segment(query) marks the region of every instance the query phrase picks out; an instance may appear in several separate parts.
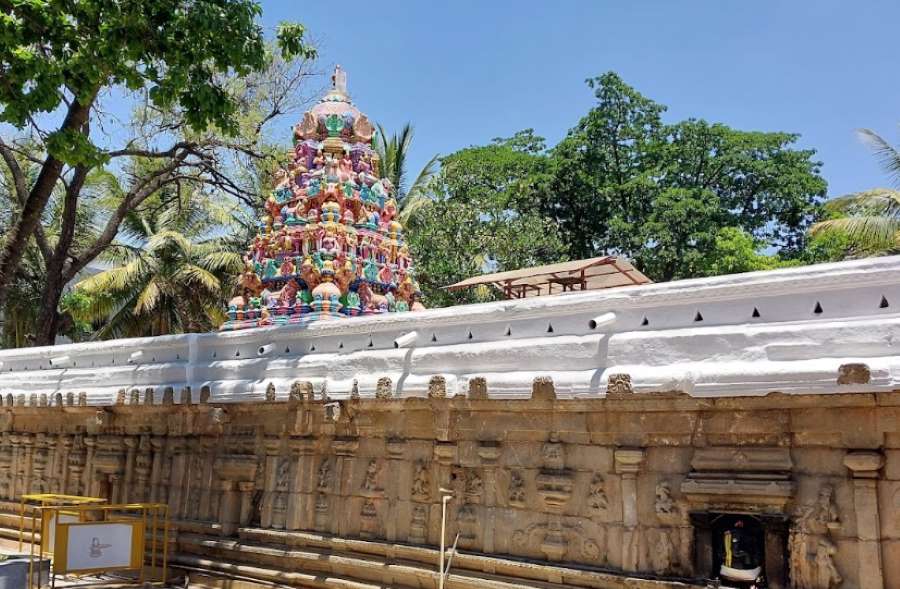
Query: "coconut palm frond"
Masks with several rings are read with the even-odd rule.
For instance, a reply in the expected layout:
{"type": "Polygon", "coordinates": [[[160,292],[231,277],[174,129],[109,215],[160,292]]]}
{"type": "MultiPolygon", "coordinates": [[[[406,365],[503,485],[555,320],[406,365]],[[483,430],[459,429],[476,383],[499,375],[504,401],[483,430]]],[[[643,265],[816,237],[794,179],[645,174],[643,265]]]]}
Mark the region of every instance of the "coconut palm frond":
{"type": "Polygon", "coordinates": [[[133,309],[134,315],[139,315],[152,312],[155,308],[160,299],[161,291],[158,281],[153,278],[141,291],[136,300],[133,309]]]}
{"type": "Polygon", "coordinates": [[[242,255],[232,251],[216,250],[202,255],[199,264],[202,267],[212,272],[223,271],[234,274],[240,272],[244,264],[242,255]]]}
{"type": "Polygon", "coordinates": [[[883,216],[873,215],[869,216],[853,216],[823,221],[813,225],[809,231],[814,235],[835,232],[844,233],[858,248],[868,251],[881,251],[893,249],[896,245],[900,228],[900,219],[883,216]]]}
{"type": "Polygon", "coordinates": [[[189,238],[180,232],[167,229],[165,229],[158,232],[151,237],[147,244],[147,249],[152,252],[172,246],[176,247],[182,252],[190,252],[193,246],[189,238]]]}
{"type": "Polygon", "coordinates": [[[900,191],[883,188],[877,188],[871,190],[850,194],[832,199],[825,203],[825,209],[829,212],[835,213],[852,214],[858,212],[864,212],[900,218],[900,191]]]}
{"type": "Polygon", "coordinates": [[[204,288],[208,292],[217,292],[221,285],[219,280],[214,274],[203,268],[197,265],[191,264],[187,264],[180,267],[175,273],[173,278],[191,283],[204,288]]]}
{"type": "Polygon", "coordinates": [[[100,294],[111,292],[126,292],[130,286],[141,280],[141,276],[145,274],[149,269],[143,259],[138,257],[119,267],[109,269],[89,277],[77,283],[75,288],[82,290],[89,295],[100,294]]]}
{"type": "Polygon", "coordinates": [[[409,226],[420,211],[432,204],[432,199],[424,193],[417,193],[415,194],[408,194],[404,200],[398,216],[399,220],[404,227],[409,226]]]}
{"type": "Polygon", "coordinates": [[[894,184],[900,186],[900,152],[877,133],[869,129],[859,129],[858,133],[862,141],[867,144],[874,153],[885,171],[894,184]]]}
{"type": "Polygon", "coordinates": [[[440,159],[437,153],[424,165],[407,191],[406,196],[415,195],[427,192],[432,180],[437,173],[440,159]]]}

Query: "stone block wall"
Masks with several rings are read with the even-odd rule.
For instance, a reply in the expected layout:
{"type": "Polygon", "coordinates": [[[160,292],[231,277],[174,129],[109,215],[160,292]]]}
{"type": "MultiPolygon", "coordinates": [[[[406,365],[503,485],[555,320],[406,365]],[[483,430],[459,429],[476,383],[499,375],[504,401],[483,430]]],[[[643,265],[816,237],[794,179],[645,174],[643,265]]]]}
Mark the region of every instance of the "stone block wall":
{"type": "Polygon", "coordinates": [[[59,397],[0,407],[0,500],[15,501],[24,492],[54,492],[103,496],[115,502],[156,501],[168,503],[177,529],[230,538],[242,529],[303,530],[390,543],[438,545],[442,494],[450,493],[448,539],[465,551],[601,569],[644,577],[703,579],[712,573],[717,524],[722,516],[750,517],[765,528],[766,571],[771,587],[875,589],[900,586],[900,393],[767,396],[699,399],[676,393],[649,395],[629,393],[627,385],[604,399],[556,400],[552,382],[536,379],[530,400],[487,400],[484,382],[474,378],[468,395],[448,396],[440,377],[432,381],[427,398],[392,399],[393,382],[379,382],[379,399],[333,401],[307,383],[295,383],[285,401],[271,389],[265,402],[210,405],[210,391],[171,391],[122,391],[115,406],[97,408],[59,397]]]}

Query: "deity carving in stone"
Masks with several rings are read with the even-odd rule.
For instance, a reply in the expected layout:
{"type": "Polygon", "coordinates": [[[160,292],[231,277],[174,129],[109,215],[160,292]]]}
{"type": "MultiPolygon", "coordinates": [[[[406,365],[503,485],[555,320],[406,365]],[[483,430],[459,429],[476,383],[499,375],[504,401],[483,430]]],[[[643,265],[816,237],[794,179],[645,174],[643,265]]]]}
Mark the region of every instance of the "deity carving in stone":
{"type": "Polygon", "coordinates": [[[653,551],[650,554],[654,572],[661,575],[669,573],[674,559],[674,548],[673,544],[674,538],[667,534],[665,530],[660,529],[656,531],[656,539],[653,551]]]}
{"type": "Polygon", "coordinates": [[[412,495],[415,500],[427,501],[429,497],[430,477],[426,463],[423,461],[417,461],[415,464],[415,469],[412,486],[412,495]]]}
{"type": "Polygon", "coordinates": [[[834,562],[837,548],[829,536],[832,532],[840,527],[840,518],[834,500],[834,489],[829,485],[823,485],[819,490],[815,500],[797,508],[794,514],[794,524],[789,537],[789,554],[790,575],[795,589],[833,589],[841,584],[842,578],[834,562]]]}
{"type": "Polygon", "coordinates": [[[367,491],[374,491],[378,490],[378,486],[377,482],[379,471],[378,463],[377,459],[372,459],[369,463],[367,467],[362,487],[367,491]]]}
{"type": "Polygon", "coordinates": [[[655,496],[655,510],[658,515],[672,515],[676,510],[676,504],[672,497],[671,487],[667,481],[661,481],[657,484],[655,496]]]}
{"type": "Polygon", "coordinates": [[[834,489],[829,485],[825,485],[820,488],[816,501],[800,508],[795,516],[799,525],[802,529],[816,533],[824,533],[825,530],[839,527],[840,521],[836,506],[834,502],[834,489]]]}
{"type": "Polygon", "coordinates": [[[515,506],[520,507],[525,505],[525,483],[520,472],[518,471],[512,471],[509,488],[509,504],[515,506]]]}
{"type": "Polygon", "coordinates": [[[318,472],[317,490],[321,491],[325,491],[329,489],[331,485],[331,464],[329,459],[325,458],[320,465],[318,472]]]}
{"type": "Polygon", "coordinates": [[[465,478],[465,491],[466,501],[469,503],[477,503],[483,492],[483,479],[474,471],[468,471],[465,478]]]}
{"type": "Polygon", "coordinates": [[[817,544],[815,560],[816,568],[816,589],[832,589],[840,586],[843,580],[836,567],[834,561],[837,549],[834,543],[826,537],[821,537],[817,544]]]}
{"type": "Polygon", "coordinates": [[[426,539],[427,525],[427,508],[423,505],[414,505],[412,512],[412,516],[410,526],[409,540],[414,543],[424,543],[426,539]]]}
{"type": "Polygon", "coordinates": [[[605,491],[605,482],[602,476],[598,473],[593,478],[589,488],[587,504],[592,515],[599,515],[606,512],[608,505],[607,497],[605,491]]]}

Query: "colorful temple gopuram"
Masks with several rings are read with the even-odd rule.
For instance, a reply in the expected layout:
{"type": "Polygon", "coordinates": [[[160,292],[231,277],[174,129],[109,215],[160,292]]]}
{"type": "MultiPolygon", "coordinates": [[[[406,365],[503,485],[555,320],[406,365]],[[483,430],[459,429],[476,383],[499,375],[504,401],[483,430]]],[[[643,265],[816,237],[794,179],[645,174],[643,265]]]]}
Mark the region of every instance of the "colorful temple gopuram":
{"type": "Polygon", "coordinates": [[[338,65],[332,77],[332,88],[294,129],[294,148],[290,164],[276,173],[274,189],[265,202],[265,214],[259,223],[259,231],[248,252],[238,286],[239,292],[230,302],[224,330],[303,322],[321,319],[424,309],[399,220],[395,189],[387,178],[380,178],[380,158],[372,146],[375,139],[375,127],[352,102],[347,92],[346,75],[338,65]]]}

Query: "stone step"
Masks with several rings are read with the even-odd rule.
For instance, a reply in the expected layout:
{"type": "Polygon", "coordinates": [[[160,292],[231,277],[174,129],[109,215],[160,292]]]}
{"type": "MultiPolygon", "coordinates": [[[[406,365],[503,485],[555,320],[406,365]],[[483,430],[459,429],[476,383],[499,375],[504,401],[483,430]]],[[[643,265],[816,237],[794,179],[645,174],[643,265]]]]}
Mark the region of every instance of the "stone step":
{"type": "MultiPolygon", "coordinates": [[[[706,587],[705,583],[681,582],[649,578],[627,577],[619,573],[581,567],[570,567],[562,564],[538,563],[473,553],[459,552],[453,557],[453,573],[483,576],[490,575],[525,583],[529,587],[536,587],[543,583],[550,587],[622,588],[643,587],[650,589],[664,589],[680,587],[706,587]]],[[[303,531],[286,531],[252,528],[241,528],[238,533],[243,541],[301,548],[318,552],[345,555],[357,555],[382,561],[402,561],[427,569],[435,569],[440,551],[436,547],[393,543],[380,541],[337,537],[322,533],[303,531]]]]}
{"type": "MultiPolygon", "coordinates": [[[[376,543],[336,538],[344,549],[336,551],[320,546],[286,546],[284,542],[266,543],[243,538],[239,540],[215,538],[187,534],[179,537],[179,564],[185,563],[185,559],[196,559],[203,567],[209,562],[226,562],[242,575],[258,579],[291,584],[310,581],[302,575],[311,575],[325,584],[308,585],[312,587],[386,587],[402,589],[435,589],[438,585],[438,575],[436,571],[437,551],[431,550],[432,559],[410,560],[400,548],[430,550],[426,548],[393,546],[397,550],[390,556],[376,556],[370,548],[352,545],[357,542],[376,543]],[[362,585],[347,585],[351,582],[362,585]]],[[[560,589],[576,587],[590,587],[596,589],[638,588],[643,589],[685,589],[699,586],[684,583],[632,578],[605,574],[589,577],[579,574],[586,572],[537,564],[491,559],[494,569],[476,570],[457,567],[461,554],[454,558],[454,565],[445,585],[448,589],[560,589]],[[527,579],[500,573],[503,563],[531,569],[527,579]],[[556,581],[538,580],[537,576],[557,576],[556,581]]],[[[260,530],[258,535],[272,537],[271,531],[260,530]]],[[[255,535],[250,530],[241,530],[244,536],[255,535]]],[[[276,536],[293,532],[275,532],[276,536]]]]}
{"type": "MultiPolygon", "coordinates": [[[[176,565],[186,573],[189,589],[349,589],[389,589],[386,585],[366,583],[333,575],[328,575],[295,571],[286,571],[263,567],[184,555],[179,555],[176,559],[176,565]]],[[[395,585],[390,589],[405,589],[395,585]]]]}

